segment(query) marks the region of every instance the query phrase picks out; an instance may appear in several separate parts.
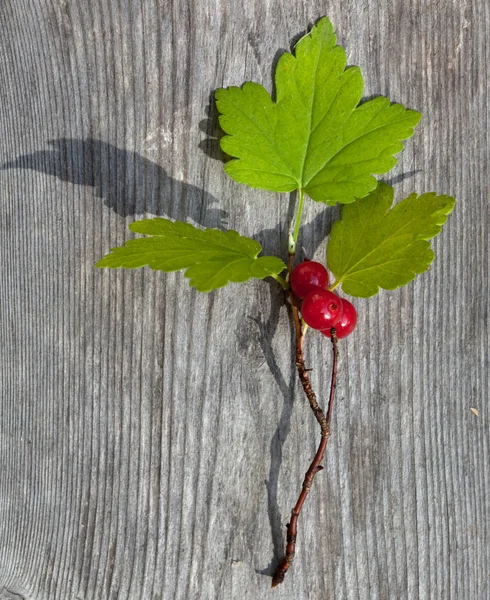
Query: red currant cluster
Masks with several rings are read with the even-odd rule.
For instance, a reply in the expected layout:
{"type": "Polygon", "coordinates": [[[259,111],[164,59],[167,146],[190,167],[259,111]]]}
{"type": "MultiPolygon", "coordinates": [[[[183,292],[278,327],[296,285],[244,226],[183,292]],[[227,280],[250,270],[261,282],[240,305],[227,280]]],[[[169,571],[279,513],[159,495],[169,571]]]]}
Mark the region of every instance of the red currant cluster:
{"type": "Polygon", "coordinates": [[[314,329],[320,330],[323,335],[330,337],[330,329],[335,326],[337,339],[347,337],[354,329],[357,321],[357,313],[355,308],[347,299],[341,299],[335,294],[327,289],[329,284],[329,276],[327,271],[321,263],[307,260],[294,268],[291,277],[291,287],[295,295],[302,300],[301,311],[302,316],[307,325],[314,329]]]}

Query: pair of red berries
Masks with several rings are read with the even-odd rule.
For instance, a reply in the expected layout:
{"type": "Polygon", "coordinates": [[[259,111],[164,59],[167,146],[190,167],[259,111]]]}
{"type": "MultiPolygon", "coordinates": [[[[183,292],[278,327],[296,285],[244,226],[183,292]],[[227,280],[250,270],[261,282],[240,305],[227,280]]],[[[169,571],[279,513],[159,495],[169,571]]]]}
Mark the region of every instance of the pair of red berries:
{"type": "Polygon", "coordinates": [[[301,307],[301,312],[303,319],[311,328],[319,330],[323,335],[330,337],[330,329],[335,326],[337,339],[347,337],[354,329],[357,321],[356,309],[348,300],[339,298],[336,294],[328,290],[329,278],[327,270],[321,263],[306,260],[293,269],[290,282],[294,294],[303,301],[301,307]]]}

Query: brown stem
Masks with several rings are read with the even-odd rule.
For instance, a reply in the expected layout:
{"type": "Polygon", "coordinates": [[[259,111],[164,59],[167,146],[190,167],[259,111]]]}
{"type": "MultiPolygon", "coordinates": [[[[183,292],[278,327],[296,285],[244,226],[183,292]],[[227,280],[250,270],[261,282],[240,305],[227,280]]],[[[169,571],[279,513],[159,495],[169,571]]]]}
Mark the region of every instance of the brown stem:
{"type": "MultiPolygon", "coordinates": [[[[327,414],[319,407],[315,394],[312,389],[308,371],[305,367],[303,344],[304,340],[304,333],[294,293],[290,289],[289,293],[295,327],[296,341],[296,365],[299,377],[311,408],[321,428],[321,440],[314,458],[304,478],[302,490],[292,511],[290,521],[287,526],[286,554],[277,568],[272,579],[272,588],[283,582],[285,576],[294,559],[297,531],[297,523],[303,505],[310,490],[315,475],[323,468],[321,464],[330,434],[330,428],[336,383],[338,351],[335,327],[331,329],[331,338],[333,353],[333,360],[330,393],[327,414]]],[[[294,255],[290,254],[288,268],[291,275],[294,261],[294,255]]]]}

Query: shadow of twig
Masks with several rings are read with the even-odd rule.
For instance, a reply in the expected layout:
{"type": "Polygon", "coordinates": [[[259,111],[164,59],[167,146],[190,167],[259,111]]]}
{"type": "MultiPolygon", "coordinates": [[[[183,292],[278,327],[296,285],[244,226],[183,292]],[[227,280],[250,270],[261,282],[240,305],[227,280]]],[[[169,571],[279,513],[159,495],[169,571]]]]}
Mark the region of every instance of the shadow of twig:
{"type": "MultiPolygon", "coordinates": [[[[270,444],[270,465],[268,478],[266,482],[268,498],[268,514],[273,545],[273,556],[270,563],[262,569],[256,569],[257,574],[272,575],[284,552],[284,536],[281,513],[278,501],[278,494],[279,476],[282,464],[284,444],[290,432],[291,426],[291,420],[296,382],[296,370],[293,358],[287,380],[279,368],[271,342],[277,329],[284,292],[277,288],[276,282],[269,282],[270,287],[271,311],[267,321],[263,321],[261,317],[251,319],[256,323],[259,333],[258,341],[269,369],[275,380],[283,399],[283,403],[280,418],[270,444]]],[[[290,346],[294,349],[294,332],[291,328],[290,346]]]]}

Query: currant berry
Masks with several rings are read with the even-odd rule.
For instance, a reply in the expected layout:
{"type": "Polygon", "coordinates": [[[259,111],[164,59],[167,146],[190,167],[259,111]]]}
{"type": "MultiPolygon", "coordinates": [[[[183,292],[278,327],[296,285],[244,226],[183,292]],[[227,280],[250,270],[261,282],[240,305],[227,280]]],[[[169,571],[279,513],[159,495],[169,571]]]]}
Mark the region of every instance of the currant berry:
{"type": "Polygon", "coordinates": [[[315,329],[324,330],[329,329],[337,324],[341,318],[343,309],[342,304],[342,300],[336,295],[333,292],[319,288],[318,288],[308,294],[302,303],[301,312],[304,321],[311,327],[315,329]]]}
{"type": "MultiPolygon", "coordinates": [[[[357,321],[357,313],[355,307],[347,299],[342,299],[343,312],[341,318],[335,325],[336,335],[339,339],[347,337],[355,328],[357,321]]],[[[322,334],[328,337],[331,337],[329,328],[321,331],[322,334]]]]}
{"type": "Polygon", "coordinates": [[[303,299],[311,292],[319,288],[325,289],[328,287],[329,279],[328,273],[325,267],[320,263],[308,260],[296,266],[291,275],[291,286],[294,293],[298,298],[303,299]]]}

